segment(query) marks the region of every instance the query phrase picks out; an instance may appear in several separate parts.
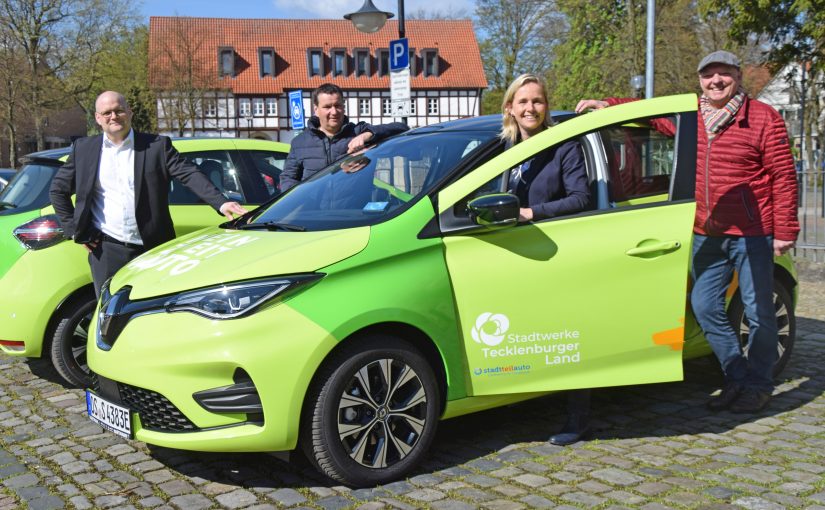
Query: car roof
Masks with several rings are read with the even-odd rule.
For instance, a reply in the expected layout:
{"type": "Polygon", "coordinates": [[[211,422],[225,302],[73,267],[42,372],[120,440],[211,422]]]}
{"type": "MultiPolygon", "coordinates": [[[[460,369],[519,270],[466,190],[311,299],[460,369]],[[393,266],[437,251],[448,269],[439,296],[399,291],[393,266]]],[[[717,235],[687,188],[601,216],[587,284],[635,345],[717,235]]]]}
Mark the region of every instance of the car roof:
{"type": "MultiPolygon", "coordinates": [[[[175,137],[171,139],[178,146],[185,147],[194,143],[198,145],[205,143],[214,146],[209,148],[221,149],[233,147],[246,150],[255,149],[265,150],[274,148],[286,153],[289,149],[289,145],[282,142],[268,141],[255,139],[220,137],[175,137]]],[[[71,151],[71,146],[41,151],[28,154],[19,159],[22,164],[37,162],[41,163],[62,164],[64,158],[68,156],[71,151]]]]}
{"type": "MultiPolygon", "coordinates": [[[[423,133],[433,131],[497,131],[501,129],[502,118],[501,114],[490,114],[474,117],[469,117],[416,128],[412,130],[416,133],[423,133]]],[[[576,114],[570,111],[552,111],[550,114],[554,122],[562,122],[569,119],[576,114]]]]}

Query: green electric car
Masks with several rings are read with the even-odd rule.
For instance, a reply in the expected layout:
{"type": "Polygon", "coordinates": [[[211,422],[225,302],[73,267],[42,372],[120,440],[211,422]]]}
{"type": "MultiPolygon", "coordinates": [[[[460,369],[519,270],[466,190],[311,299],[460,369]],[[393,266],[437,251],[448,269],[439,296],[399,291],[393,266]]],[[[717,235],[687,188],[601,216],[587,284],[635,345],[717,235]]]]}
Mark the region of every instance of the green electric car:
{"type": "MultiPolygon", "coordinates": [[[[559,124],[506,151],[499,137],[500,116],[471,118],[415,129],[340,161],[239,220],[181,237],[130,262],[104,287],[88,347],[89,364],[96,376],[87,398],[89,417],[114,433],[164,447],[218,452],[303,451],[319,470],[334,479],[357,487],[402,478],[422,459],[432,441],[438,421],[560,390],[681,380],[683,359],[710,353],[686,303],[693,222],[697,123],[697,97],[685,95],[636,102],[582,115],[556,114],[559,124]],[[518,199],[506,192],[510,168],[569,139],[583,144],[593,203],[584,212],[533,223],[518,223],[518,199]],[[651,119],[667,121],[676,134],[657,131],[651,119]]],[[[776,260],[776,307],[782,335],[777,371],[787,361],[794,338],[795,272],[787,257],[776,260]]],[[[732,287],[730,311],[736,324],[744,324],[738,294],[732,287]]],[[[747,327],[741,326],[743,343],[747,344],[747,327]]]]}
{"type": "MultiPolygon", "coordinates": [[[[69,384],[87,388],[90,383],[86,361],[87,331],[96,302],[86,252],[83,247],[65,240],[49,200],[48,192],[53,176],[68,156],[69,147],[30,154],[22,159],[23,167],[11,184],[0,192],[0,326],[0,349],[8,355],[34,358],[48,356],[61,377],[69,384]]],[[[289,145],[276,142],[242,139],[214,138],[210,139],[176,139],[172,144],[191,162],[197,165],[226,196],[250,207],[264,202],[277,192],[279,176],[289,145]]],[[[182,235],[207,226],[220,224],[221,217],[178,182],[172,182],[169,200],[177,235],[182,235]]]]}

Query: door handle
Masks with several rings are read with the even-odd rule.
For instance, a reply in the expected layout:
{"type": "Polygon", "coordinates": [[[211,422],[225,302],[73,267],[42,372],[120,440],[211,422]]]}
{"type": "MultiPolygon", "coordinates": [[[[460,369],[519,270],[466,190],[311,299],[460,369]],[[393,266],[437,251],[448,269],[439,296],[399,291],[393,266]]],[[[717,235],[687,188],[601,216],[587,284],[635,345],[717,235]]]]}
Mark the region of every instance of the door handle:
{"type": "Polygon", "coordinates": [[[678,241],[673,240],[671,241],[656,242],[635,247],[628,250],[625,253],[630,256],[639,256],[648,255],[656,253],[667,253],[679,249],[682,244],[678,241]]]}

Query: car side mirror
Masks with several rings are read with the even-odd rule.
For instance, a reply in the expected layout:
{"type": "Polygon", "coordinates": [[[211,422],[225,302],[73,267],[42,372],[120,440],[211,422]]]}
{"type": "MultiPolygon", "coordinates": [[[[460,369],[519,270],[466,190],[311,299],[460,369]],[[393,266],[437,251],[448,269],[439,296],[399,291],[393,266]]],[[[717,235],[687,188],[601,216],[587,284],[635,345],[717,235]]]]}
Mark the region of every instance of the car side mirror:
{"type": "Polygon", "coordinates": [[[468,209],[471,220],[476,224],[491,230],[509,227],[517,224],[519,216],[519,212],[520,206],[518,197],[514,195],[506,193],[497,193],[480,196],[471,200],[467,204],[468,209]]]}

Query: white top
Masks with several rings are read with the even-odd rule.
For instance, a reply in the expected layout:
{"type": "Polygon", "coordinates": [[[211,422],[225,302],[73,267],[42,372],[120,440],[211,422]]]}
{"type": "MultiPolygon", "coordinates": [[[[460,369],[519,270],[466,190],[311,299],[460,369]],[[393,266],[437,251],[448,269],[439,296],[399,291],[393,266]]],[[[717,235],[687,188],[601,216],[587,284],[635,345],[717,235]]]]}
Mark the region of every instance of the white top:
{"type": "Polygon", "coordinates": [[[105,234],[121,241],[133,244],[143,244],[137,227],[135,209],[134,131],[130,130],[129,134],[121,144],[116,144],[104,133],[101,151],[100,165],[93,195],[92,210],[94,225],[105,234]]]}

